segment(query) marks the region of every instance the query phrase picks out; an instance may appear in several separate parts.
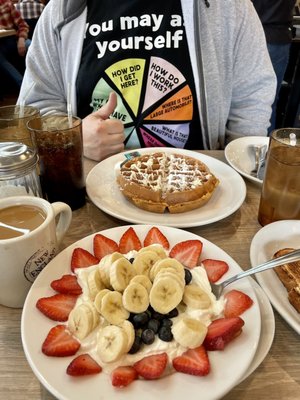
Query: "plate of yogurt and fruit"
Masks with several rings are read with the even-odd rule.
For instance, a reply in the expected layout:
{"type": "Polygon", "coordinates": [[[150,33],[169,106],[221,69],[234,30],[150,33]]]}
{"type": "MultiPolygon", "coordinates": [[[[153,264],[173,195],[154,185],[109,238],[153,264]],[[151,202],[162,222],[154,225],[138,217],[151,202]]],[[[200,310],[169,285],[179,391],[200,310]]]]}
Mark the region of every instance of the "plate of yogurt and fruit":
{"type": "Polygon", "coordinates": [[[31,287],[23,308],[21,326],[23,348],[28,361],[34,373],[47,390],[59,399],[137,399],[171,398],[181,400],[188,392],[191,397],[201,396],[207,400],[218,399],[224,396],[246,376],[249,369],[258,364],[254,357],[260,341],[261,325],[261,315],[257,292],[251,283],[251,278],[245,278],[227,287],[222,297],[218,301],[211,291],[210,280],[223,280],[241,271],[239,265],[224,251],[204,238],[180,229],[163,226],[143,225],[128,225],[114,228],[91,234],[68,247],[56,256],[39,275],[31,287]],[[137,336],[143,336],[139,348],[133,348],[137,336]],[[147,342],[147,334],[146,330],[154,330],[154,337],[147,342]],[[158,324],[158,330],[148,328],[150,319],[152,324],[158,324]],[[146,314],[147,321],[141,322],[141,314],[146,314]]]}

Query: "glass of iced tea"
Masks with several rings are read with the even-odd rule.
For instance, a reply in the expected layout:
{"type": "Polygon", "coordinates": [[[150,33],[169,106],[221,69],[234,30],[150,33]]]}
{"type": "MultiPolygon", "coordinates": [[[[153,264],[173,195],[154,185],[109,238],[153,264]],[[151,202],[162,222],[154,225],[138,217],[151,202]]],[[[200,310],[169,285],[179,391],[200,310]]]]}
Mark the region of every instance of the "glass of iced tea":
{"type": "Polygon", "coordinates": [[[29,130],[28,131],[27,125],[28,121],[33,118],[39,118],[40,114],[39,110],[31,106],[10,105],[6,106],[0,107],[0,142],[18,142],[23,143],[32,148],[32,142],[29,130]]]}
{"type": "Polygon", "coordinates": [[[300,219],[300,129],[294,128],[282,128],[272,132],[267,157],[265,174],[262,189],[258,215],[258,221],[263,226],[278,220],[296,219],[300,219]]]}
{"type": "Polygon", "coordinates": [[[74,210],[79,208],[85,204],[85,188],[83,168],[83,152],[82,129],[82,122],[80,118],[73,116],[71,117],[63,114],[61,115],[51,115],[43,116],[40,120],[36,119],[28,121],[28,128],[31,133],[32,139],[36,147],[39,157],[40,179],[44,197],[50,202],[61,201],[66,203],[74,210]]]}

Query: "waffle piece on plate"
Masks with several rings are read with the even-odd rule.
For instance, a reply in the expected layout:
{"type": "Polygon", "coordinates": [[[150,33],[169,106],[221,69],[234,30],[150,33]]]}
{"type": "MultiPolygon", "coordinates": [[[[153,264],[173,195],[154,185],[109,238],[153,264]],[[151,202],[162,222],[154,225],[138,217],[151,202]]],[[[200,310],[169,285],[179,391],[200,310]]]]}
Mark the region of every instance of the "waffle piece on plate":
{"type": "Polygon", "coordinates": [[[204,163],[197,159],[176,153],[172,154],[161,152],[145,154],[131,159],[122,164],[117,179],[121,191],[123,195],[139,208],[149,211],[158,213],[162,213],[167,210],[171,213],[180,213],[198,208],[208,202],[217,186],[219,181],[204,163]]]}
{"type": "MultiPolygon", "coordinates": [[[[291,303],[296,310],[300,313],[300,261],[295,261],[297,262],[288,263],[281,266],[275,268],[275,272],[287,290],[289,302],[291,303]]],[[[290,248],[285,248],[277,251],[274,255],[275,258],[277,258],[295,250],[296,249],[290,248]]]]}

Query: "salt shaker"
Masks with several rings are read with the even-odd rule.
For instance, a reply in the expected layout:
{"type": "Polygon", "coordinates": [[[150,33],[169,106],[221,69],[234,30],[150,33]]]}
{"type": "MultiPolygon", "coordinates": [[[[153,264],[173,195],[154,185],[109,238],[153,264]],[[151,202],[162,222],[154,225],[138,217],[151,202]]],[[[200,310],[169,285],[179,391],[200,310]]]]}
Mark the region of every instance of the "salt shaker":
{"type": "Polygon", "coordinates": [[[38,156],[35,150],[25,144],[17,142],[0,142],[0,198],[3,198],[11,196],[28,195],[40,197],[43,197],[38,174],[37,169],[38,156]]]}

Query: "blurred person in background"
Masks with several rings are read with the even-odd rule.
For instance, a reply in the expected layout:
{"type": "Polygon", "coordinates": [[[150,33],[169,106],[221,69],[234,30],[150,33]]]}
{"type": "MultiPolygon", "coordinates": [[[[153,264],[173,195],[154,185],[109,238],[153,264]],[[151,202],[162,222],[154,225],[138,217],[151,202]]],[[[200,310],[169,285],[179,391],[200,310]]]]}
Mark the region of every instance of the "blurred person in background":
{"type": "Polygon", "coordinates": [[[290,48],[292,40],[292,28],[293,14],[297,0],[252,0],[255,8],[262,23],[266,37],[267,45],[270,56],[277,79],[276,97],[272,106],[271,124],[268,130],[269,133],[276,128],[276,114],[279,92],[282,84],[289,59],[290,48]]]}
{"type": "Polygon", "coordinates": [[[276,79],[267,49],[263,30],[260,21],[250,0],[217,1],[213,0],[155,0],[147,2],[140,0],[125,1],[115,0],[51,0],[44,9],[36,28],[26,61],[26,70],[18,102],[26,96],[26,104],[39,108],[42,114],[67,111],[68,98],[73,112],[83,120],[84,156],[98,161],[127,149],[146,147],[169,147],[189,149],[223,149],[229,141],[244,135],[266,135],[276,88],[276,79]]]}
{"type": "Polygon", "coordinates": [[[0,29],[13,29],[17,30],[15,35],[0,38],[0,67],[1,81],[5,79],[5,75],[9,77],[18,89],[22,86],[21,85],[25,68],[25,56],[30,42],[28,39],[29,26],[23,19],[11,0],[0,0],[0,29]]]}
{"type": "Polygon", "coordinates": [[[16,8],[20,13],[22,17],[26,22],[29,26],[29,31],[28,38],[31,39],[37,22],[41,14],[45,7],[45,6],[41,0],[19,0],[15,5],[16,8]]]}

